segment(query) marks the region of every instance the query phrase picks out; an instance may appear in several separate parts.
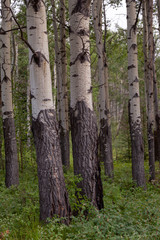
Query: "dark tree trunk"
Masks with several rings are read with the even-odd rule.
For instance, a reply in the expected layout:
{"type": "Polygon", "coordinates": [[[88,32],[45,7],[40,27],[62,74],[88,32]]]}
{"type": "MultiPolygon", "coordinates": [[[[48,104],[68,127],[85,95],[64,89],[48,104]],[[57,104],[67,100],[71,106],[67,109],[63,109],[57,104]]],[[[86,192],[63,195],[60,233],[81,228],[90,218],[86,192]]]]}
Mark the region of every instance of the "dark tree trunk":
{"type": "Polygon", "coordinates": [[[66,132],[61,126],[60,135],[61,150],[62,156],[62,163],[64,166],[65,167],[68,169],[70,166],[70,151],[69,136],[69,131],[66,132]]]}
{"type": "Polygon", "coordinates": [[[68,224],[70,216],[70,206],[68,200],[68,195],[66,189],[65,184],[62,167],[61,154],[59,140],[58,125],[56,120],[56,116],[54,110],[44,110],[39,113],[37,120],[32,120],[32,125],[35,142],[37,156],[38,174],[39,185],[40,203],[40,220],[44,221],[48,218],[52,218],[55,214],[59,217],[64,217],[67,219],[63,221],[68,224]]]}
{"type": "Polygon", "coordinates": [[[149,157],[149,169],[150,177],[150,181],[155,179],[155,153],[154,149],[155,151],[154,140],[154,135],[153,128],[152,124],[149,124],[148,122],[148,141],[149,157]]]}
{"type": "Polygon", "coordinates": [[[156,114],[155,118],[156,124],[157,127],[155,132],[154,133],[155,147],[155,160],[160,162],[160,118],[159,114],[156,114]]]}
{"type": "Polygon", "coordinates": [[[15,128],[14,119],[12,118],[7,118],[3,120],[3,125],[5,148],[5,158],[6,170],[5,181],[6,187],[9,187],[13,185],[18,185],[19,183],[19,170],[17,156],[17,145],[16,141],[15,128]]]}
{"type": "Polygon", "coordinates": [[[135,125],[131,123],[130,108],[130,104],[128,105],[129,113],[129,117],[130,131],[132,150],[132,175],[133,179],[137,185],[138,186],[144,186],[145,188],[146,182],[145,184],[145,180],[144,161],[144,150],[142,132],[141,125],[136,122],[135,121],[135,125]]]}
{"type": "Polygon", "coordinates": [[[81,175],[82,179],[78,186],[82,189],[81,193],[87,197],[92,203],[95,206],[99,209],[103,208],[103,199],[102,184],[100,174],[100,164],[97,157],[98,151],[98,144],[97,140],[98,136],[96,120],[94,113],[91,111],[83,101],[77,103],[75,109],[71,109],[71,129],[72,137],[73,151],[74,167],[74,171],[75,175],[81,175]]]}
{"type": "Polygon", "coordinates": [[[105,170],[105,175],[109,177],[109,178],[113,178],[113,166],[112,149],[112,141],[110,139],[112,138],[111,133],[111,128],[108,124],[108,120],[106,119],[101,119],[100,126],[101,126],[99,140],[100,138],[99,143],[101,156],[101,160],[104,162],[105,170]]]}

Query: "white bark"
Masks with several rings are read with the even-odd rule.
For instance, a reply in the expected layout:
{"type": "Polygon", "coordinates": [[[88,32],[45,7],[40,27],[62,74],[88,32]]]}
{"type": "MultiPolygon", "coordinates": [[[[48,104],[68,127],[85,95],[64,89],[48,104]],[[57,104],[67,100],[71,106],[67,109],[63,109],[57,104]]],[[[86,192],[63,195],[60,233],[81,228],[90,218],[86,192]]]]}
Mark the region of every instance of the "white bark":
{"type": "Polygon", "coordinates": [[[128,17],[127,21],[128,27],[128,31],[127,35],[128,39],[128,72],[129,86],[129,90],[130,110],[130,115],[133,117],[131,118],[132,124],[138,123],[136,124],[141,124],[140,111],[140,105],[139,88],[138,71],[137,52],[137,41],[136,30],[134,29],[134,25],[136,21],[136,16],[135,1],[129,0],[127,2],[128,6],[127,8],[128,12],[127,13],[128,17]]]}
{"type": "Polygon", "coordinates": [[[92,98],[91,87],[91,80],[90,59],[90,50],[89,29],[89,17],[85,16],[81,13],[80,12],[72,13],[77,2],[77,0],[70,0],[69,2],[70,22],[70,26],[72,26],[72,28],[70,32],[70,43],[71,53],[70,60],[71,64],[70,69],[70,77],[71,83],[70,81],[71,91],[71,108],[75,108],[76,103],[79,101],[84,101],[91,110],[93,110],[92,98]],[[85,34],[80,34],[83,33],[85,34]]]}
{"type": "MultiPolygon", "coordinates": [[[[9,32],[5,33],[7,34],[1,34],[0,37],[1,60],[1,81],[2,101],[2,113],[3,119],[9,118],[13,118],[13,112],[12,97],[12,93],[11,74],[11,65],[10,42],[11,33],[9,32]]],[[[3,1],[2,4],[4,11],[3,9],[3,14],[2,25],[1,23],[2,30],[6,31],[10,29],[11,29],[11,14],[9,9],[10,5],[10,1],[9,0],[6,0],[4,5],[3,1]]]]}
{"type": "Polygon", "coordinates": [[[129,91],[129,117],[130,129],[132,149],[132,175],[133,179],[139,187],[140,186],[145,186],[144,160],[144,156],[143,141],[141,123],[140,104],[139,87],[138,72],[137,49],[136,23],[136,2],[131,0],[126,0],[127,6],[127,34],[128,56],[128,69],[129,91]]]}
{"type": "Polygon", "coordinates": [[[29,56],[30,66],[31,91],[32,111],[32,117],[37,120],[38,115],[41,110],[50,109],[54,109],[53,102],[52,94],[51,77],[49,61],[48,42],[48,41],[46,25],[46,16],[44,4],[42,1],[39,4],[41,5],[40,10],[36,13],[30,3],[27,9],[27,23],[28,41],[36,53],[34,54],[30,50],[29,56]],[[40,62],[36,63],[35,60],[34,56],[35,54],[40,54],[41,54],[40,58],[40,62]]]}

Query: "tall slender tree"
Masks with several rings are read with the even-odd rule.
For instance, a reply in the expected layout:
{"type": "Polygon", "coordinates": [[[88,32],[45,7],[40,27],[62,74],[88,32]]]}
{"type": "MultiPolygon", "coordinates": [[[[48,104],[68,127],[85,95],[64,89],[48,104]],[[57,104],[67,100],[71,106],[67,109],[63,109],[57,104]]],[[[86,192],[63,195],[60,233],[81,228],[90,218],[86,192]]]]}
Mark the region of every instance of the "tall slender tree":
{"type": "Polygon", "coordinates": [[[154,104],[154,78],[153,80],[154,66],[153,62],[154,60],[154,49],[153,28],[153,22],[152,24],[153,18],[153,2],[152,0],[148,1],[148,0],[143,2],[143,15],[144,41],[143,52],[144,50],[145,67],[144,65],[145,71],[145,82],[146,94],[147,114],[147,122],[148,142],[149,161],[150,175],[150,180],[154,180],[155,178],[155,160],[154,131],[155,125],[154,104]]]}
{"type": "Polygon", "coordinates": [[[66,48],[66,44],[65,23],[65,2],[66,1],[62,0],[59,2],[59,6],[60,18],[59,16],[60,24],[60,35],[59,37],[56,19],[55,1],[53,0],[50,2],[52,3],[53,19],[54,34],[55,42],[55,58],[57,78],[57,86],[58,92],[57,96],[58,102],[58,114],[60,130],[60,141],[61,145],[62,161],[63,165],[69,168],[70,162],[70,155],[69,136],[69,121],[68,104],[68,100],[67,79],[67,67],[66,48]]]}
{"type": "Polygon", "coordinates": [[[1,80],[2,102],[2,108],[3,126],[5,146],[5,162],[6,170],[5,183],[8,188],[12,185],[18,185],[19,183],[19,171],[17,155],[17,147],[15,129],[12,100],[12,95],[11,72],[11,53],[10,55],[11,50],[10,43],[11,37],[10,32],[6,32],[6,31],[11,30],[11,19],[10,4],[10,0],[4,0],[0,3],[2,3],[2,19],[0,39],[0,46],[1,52],[0,50],[1,58],[1,80]]]}
{"type": "Polygon", "coordinates": [[[95,115],[93,111],[92,94],[91,78],[90,59],[90,49],[89,28],[89,24],[90,6],[91,0],[69,0],[70,29],[70,75],[71,83],[70,81],[71,101],[71,123],[72,143],[73,149],[74,171],[75,175],[81,175],[82,180],[78,186],[82,189],[81,193],[87,196],[87,197],[97,208],[101,209],[103,206],[103,201],[102,186],[100,174],[100,167],[98,159],[98,153],[97,144],[98,136],[96,119],[95,115]]]}
{"type": "Polygon", "coordinates": [[[132,149],[132,173],[133,179],[139,187],[140,186],[145,186],[144,160],[144,154],[143,141],[141,125],[140,103],[139,90],[138,68],[137,55],[137,47],[136,24],[136,10],[135,1],[131,0],[126,0],[127,12],[127,33],[128,55],[128,68],[129,90],[129,115],[130,129],[132,149]]]}
{"type": "Polygon", "coordinates": [[[102,0],[94,0],[93,3],[92,13],[93,15],[94,27],[96,39],[96,43],[98,59],[98,68],[99,90],[99,100],[100,122],[100,138],[99,136],[100,154],[102,159],[104,163],[105,169],[105,174],[109,177],[113,177],[113,168],[112,147],[112,142],[111,131],[110,116],[109,97],[108,84],[108,80],[106,56],[104,46],[103,40],[102,23],[102,0]]]}
{"type": "Polygon", "coordinates": [[[32,102],[32,126],[37,154],[38,176],[39,184],[40,206],[40,219],[45,221],[47,218],[51,218],[54,214],[60,217],[66,217],[65,222],[69,223],[70,209],[68,200],[68,196],[65,185],[62,166],[59,138],[59,133],[55,110],[53,106],[51,79],[49,60],[48,43],[46,24],[45,1],[40,1],[29,0],[27,6],[27,25],[28,39],[30,46],[30,51],[29,55],[30,61],[31,100],[32,102]]]}

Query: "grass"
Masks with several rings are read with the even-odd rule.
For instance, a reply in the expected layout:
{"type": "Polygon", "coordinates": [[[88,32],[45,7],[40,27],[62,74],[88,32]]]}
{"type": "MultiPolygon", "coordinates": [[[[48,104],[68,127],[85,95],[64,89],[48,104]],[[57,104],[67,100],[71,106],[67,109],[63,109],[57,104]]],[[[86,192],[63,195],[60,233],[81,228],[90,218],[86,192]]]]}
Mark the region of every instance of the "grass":
{"type": "MultiPolygon", "coordinates": [[[[30,168],[26,169],[20,178],[20,185],[18,188],[14,187],[6,190],[4,183],[4,174],[0,172],[1,177],[0,184],[0,239],[20,240],[18,239],[29,240],[53,240],[67,240],[71,239],[80,240],[105,240],[109,239],[113,240],[124,239],[138,240],[139,239],[143,240],[160,239],[160,184],[160,179],[158,179],[158,169],[157,172],[157,179],[154,183],[147,184],[147,189],[146,191],[140,188],[134,188],[131,178],[131,167],[130,163],[118,162],[120,163],[115,163],[115,176],[114,181],[105,178],[103,172],[102,174],[104,193],[104,200],[105,208],[99,212],[91,206],[85,200],[82,204],[82,211],[78,217],[73,217],[70,226],[67,226],[60,224],[57,218],[50,220],[46,226],[39,222],[39,210],[38,187],[38,183],[35,168],[30,168]],[[89,208],[89,213],[87,217],[84,216],[83,211],[86,207],[89,208]]],[[[71,205],[73,209],[75,202],[74,194],[75,188],[75,182],[78,181],[74,177],[72,172],[66,174],[67,187],[69,192],[71,205]]]]}

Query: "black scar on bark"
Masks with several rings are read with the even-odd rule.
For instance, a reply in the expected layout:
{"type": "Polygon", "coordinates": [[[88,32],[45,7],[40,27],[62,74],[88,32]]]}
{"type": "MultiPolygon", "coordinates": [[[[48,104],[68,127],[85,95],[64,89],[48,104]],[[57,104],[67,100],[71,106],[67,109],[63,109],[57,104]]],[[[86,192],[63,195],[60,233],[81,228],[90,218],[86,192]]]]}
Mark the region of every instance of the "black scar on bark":
{"type": "Polygon", "coordinates": [[[32,56],[31,61],[31,64],[34,59],[34,61],[38,66],[39,67],[43,66],[42,65],[43,60],[44,60],[48,63],[49,63],[45,56],[43,56],[45,55],[40,52],[39,51],[35,52],[32,56]]]}
{"type": "Polygon", "coordinates": [[[3,120],[3,128],[5,147],[5,164],[6,168],[5,183],[6,187],[9,187],[13,185],[18,185],[19,183],[19,169],[17,153],[17,145],[16,141],[15,128],[14,119],[12,118],[7,118],[3,120]]]}
{"type": "Polygon", "coordinates": [[[29,0],[28,4],[28,6],[30,2],[35,12],[38,12],[40,8],[41,2],[43,1],[39,0],[29,0]]]}
{"type": "MultiPolygon", "coordinates": [[[[98,132],[95,114],[88,108],[84,101],[78,101],[74,109],[70,109],[71,128],[73,151],[74,171],[75,175],[79,175],[82,177],[82,181],[77,185],[81,190],[81,195],[87,197],[91,201],[93,205],[99,209],[103,209],[103,194],[101,178],[100,173],[100,162],[98,158],[98,132]]],[[[77,200],[80,201],[80,199],[77,200]]]]}
{"type": "Polygon", "coordinates": [[[7,48],[7,46],[3,43],[1,47],[1,50],[3,48],[7,48]]]}
{"type": "Polygon", "coordinates": [[[78,0],[76,5],[73,10],[71,14],[73,15],[74,14],[79,12],[80,13],[87,17],[89,17],[90,13],[90,6],[91,0],[78,0]]]}
{"type": "Polygon", "coordinates": [[[47,218],[51,218],[54,216],[63,217],[62,222],[69,224],[71,211],[68,199],[68,195],[66,190],[64,178],[62,165],[60,145],[59,136],[59,130],[55,112],[52,108],[51,110],[42,110],[39,114],[37,118],[32,120],[32,128],[35,144],[37,156],[38,176],[39,185],[40,207],[40,220],[46,222],[47,218]]]}
{"type": "Polygon", "coordinates": [[[5,75],[2,81],[3,82],[7,83],[8,81],[12,81],[5,75]]]}

